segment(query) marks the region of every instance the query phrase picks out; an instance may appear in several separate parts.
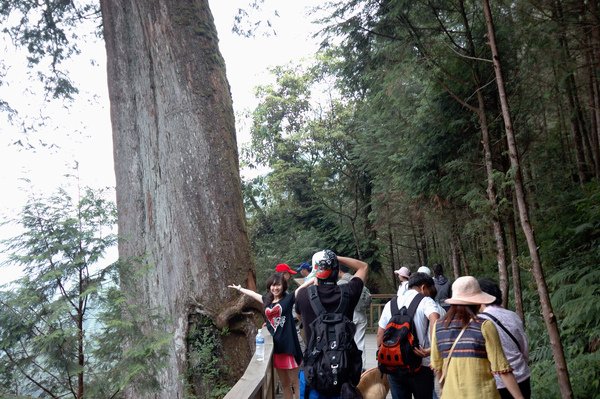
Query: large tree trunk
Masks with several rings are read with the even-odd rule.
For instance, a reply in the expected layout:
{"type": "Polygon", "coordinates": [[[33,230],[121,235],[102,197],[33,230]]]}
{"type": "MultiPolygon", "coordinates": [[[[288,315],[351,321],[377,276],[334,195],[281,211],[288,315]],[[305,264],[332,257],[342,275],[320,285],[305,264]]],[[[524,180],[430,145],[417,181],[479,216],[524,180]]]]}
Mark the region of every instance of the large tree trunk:
{"type": "MultiPolygon", "coordinates": [[[[252,353],[251,341],[245,338],[253,324],[247,320],[229,327],[228,320],[244,306],[243,300],[232,302],[237,295],[226,288],[228,283],[254,284],[254,272],[246,230],[242,201],[232,103],[223,60],[218,49],[216,30],[207,0],[186,1],[182,0],[101,0],[104,34],[106,42],[109,91],[113,132],[119,235],[119,256],[134,263],[136,275],[123,275],[123,288],[132,302],[142,309],[158,309],[167,322],[160,325],[147,324],[144,330],[162,329],[172,336],[165,367],[158,377],[161,391],[150,395],[129,390],[128,396],[170,399],[186,397],[185,384],[202,379],[187,375],[187,337],[196,320],[208,321],[215,331],[230,327],[228,336],[216,335],[223,345],[214,351],[229,367],[230,375],[220,374],[221,381],[232,381],[239,377],[252,353]]],[[[197,397],[209,397],[203,390],[214,387],[191,386],[197,397]]]]}
{"type": "MultiPolygon", "coordinates": [[[[594,100],[594,115],[596,122],[597,129],[596,130],[596,136],[594,140],[597,144],[600,147],[600,84],[597,70],[600,65],[600,17],[598,7],[598,0],[589,0],[588,5],[590,14],[591,36],[592,50],[591,48],[594,74],[593,76],[594,80],[593,94],[594,100]]],[[[596,178],[600,179],[600,170],[597,170],[596,178]]],[[[599,148],[598,164],[600,164],[600,148],[599,148]]],[[[598,165],[596,166],[600,169],[600,165],[598,165]]]]}
{"type": "Polygon", "coordinates": [[[533,274],[536,282],[544,319],[549,336],[556,368],[560,391],[563,399],[569,399],[573,397],[566,361],[555,314],[554,314],[533,230],[529,220],[529,212],[524,190],[521,169],[512,121],[502,73],[501,63],[496,43],[495,30],[490,9],[489,0],[483,0],[483,4],[489,43],[492,53],[493,63],[507,139],[511,165],[514,170],[514,177],[515,191],[521,224],[527,243],[532,262],[533,274]]]}

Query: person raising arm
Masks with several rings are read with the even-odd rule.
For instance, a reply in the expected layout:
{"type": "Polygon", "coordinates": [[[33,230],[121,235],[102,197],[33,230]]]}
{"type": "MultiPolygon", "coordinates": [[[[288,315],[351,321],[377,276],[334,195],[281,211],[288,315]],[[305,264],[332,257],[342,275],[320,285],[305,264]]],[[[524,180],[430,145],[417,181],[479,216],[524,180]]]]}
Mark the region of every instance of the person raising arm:
{"type": "Polygon", "coordinates": [[[287,293],[287,281],[282,273],[274,273],[266,280],[267,293],[262,295],[250,289],[244,288],[239,285],[232,284],[228,286],[254,299],[263,305],[263,315],[266,320],[266,326],[273,338],[274,346],[273,363],[283,387],[284,399],[297,399],[298,385],[298,369],[302,359],[300,344],[294,323],[293,310],[296,295],[302,289],[314,283],[312,279],[303,283],[293,294],[287,293]]]}

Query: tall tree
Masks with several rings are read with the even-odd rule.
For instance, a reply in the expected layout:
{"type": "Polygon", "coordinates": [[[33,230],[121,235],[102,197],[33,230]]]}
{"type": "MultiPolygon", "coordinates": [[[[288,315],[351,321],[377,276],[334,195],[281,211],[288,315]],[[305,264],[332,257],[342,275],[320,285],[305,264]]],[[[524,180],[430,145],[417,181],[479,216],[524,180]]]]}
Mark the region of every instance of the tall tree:
{"type": "MultiPolygon", "coordinates": [[[[207,0],[184,1],[100,0],[107,54],[109,91],[114,145],[120,256],[129,259],[139,259],[139,268],[150,268],[144,276],[124,275],[121,282],[129,300],[141,307],[160,307],[170,323],[162,325],[147,324],[146,331],[162,329],[173,334],[167,364],[159,377],[161,390],[150,397],[168,399],[187,396],[188,372],[188,349],[194,346],[190,332],[202,328],[216,333],[214,356],[222,358],[226,367],[220,380],[231,383],[239,376],[252,352],[252,343],[247,338],[255,327],[248,319],[237,319],[230,325],[231,318],[245,306],[244,298],[234,301],[235,297],[226,287],[229,282],[239,282],[252,287],[255,281],[243,211],[232,103],[223,60],[219,51],[216,30],[207,0]],[[219,333],[228,326],[229,335],[219,333]]],[[[194,383],[191,392],[200,397],[207,397],[213,387],[194,383]]],[[[146,396],[132,389],[128,395],[133,398],[146,396]]],[[[194,373],[212,372],[199,367],[194,373]]]]}
{"type": "Polygon", "coordinates": [[[533,274],[536,281],[539,296],[555,362],[561,396],[566,399],[571,399],[573,395],[566,361],[556,318],[553,309],[539,254],[534,232],[529,217],[529,208],[524,189],[522,171],[513,126],[502,70],[502,63],[496,41],[496,35],[489,0],[483,0],[483,9],[487,26],[487,33],[492,55],[495,74],[501,106],[511,164],[514,171],[514,184],[521,225],[525,235],[533,268],[533,274]]]}

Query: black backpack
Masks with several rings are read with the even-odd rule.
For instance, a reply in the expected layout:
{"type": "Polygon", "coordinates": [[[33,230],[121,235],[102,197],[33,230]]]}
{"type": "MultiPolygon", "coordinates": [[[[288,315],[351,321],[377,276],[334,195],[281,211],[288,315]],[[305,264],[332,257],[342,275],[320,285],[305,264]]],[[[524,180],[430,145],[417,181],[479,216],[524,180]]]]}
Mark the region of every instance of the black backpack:
{"type": "Polygon", "coordinates": [[[304,392],[309,393],[309,388],[315,390],[324,395],[340,395],[343,384],[348,383],[355,386],[359,383],[362,367],[362,352],[358,349],[354,340],[355,326],[351,319],[345,316],[344,312],[349,304],[350,298],[347,285],[340,285],[341,297],[338,307],[334,313],[327,312],[319,299],[316,286],[309,286],[308,291],[310,303],[317,317],[311,324],[312,333],[304,355],[304,372],[307,388],[304,392]]]}
{"type": "Polygon", "coordinates": [[[417,294],[410,304],[408,309],[404,306],[398,310],[397,300],[398,296],[394,296],[390,302],[392,316],[387,324],[383,334],[382,344],[380,346],[377,353],[378,367],[381,372],[386,374],[403,375],[408,375],[413,374],[419,370],[421,366],[422,358],[413,352],[413,348],[418,347],[419,343],[414,324],[413,318],[419,304],[424,297],[422,294],[417,294]]]}

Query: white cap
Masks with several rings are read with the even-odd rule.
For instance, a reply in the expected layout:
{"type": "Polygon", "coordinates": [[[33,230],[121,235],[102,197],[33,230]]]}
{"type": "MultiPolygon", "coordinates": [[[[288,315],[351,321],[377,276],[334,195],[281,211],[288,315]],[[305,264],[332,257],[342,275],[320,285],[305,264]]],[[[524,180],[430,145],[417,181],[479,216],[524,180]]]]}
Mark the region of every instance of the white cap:
{"type": "Polygon", "coordinates": [[[422,273],[424,273],[431,277],[432,275],[432,271],[426,266],[421,266],[417,271],[417,272],[422,273]]]}

